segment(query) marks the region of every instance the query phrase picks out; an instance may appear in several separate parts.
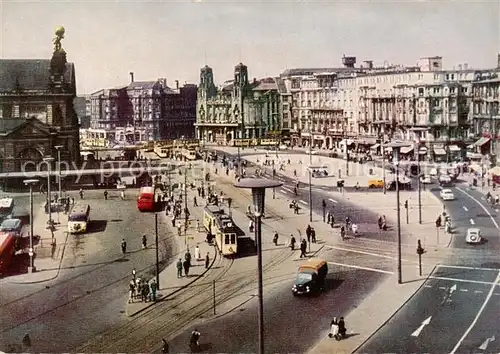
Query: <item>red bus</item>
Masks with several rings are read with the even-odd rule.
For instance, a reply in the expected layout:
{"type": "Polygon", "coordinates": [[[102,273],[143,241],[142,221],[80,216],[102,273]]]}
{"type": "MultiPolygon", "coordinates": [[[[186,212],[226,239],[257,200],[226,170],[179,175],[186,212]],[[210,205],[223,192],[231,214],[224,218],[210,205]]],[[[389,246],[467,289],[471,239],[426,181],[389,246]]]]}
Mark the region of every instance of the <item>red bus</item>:
{"type": "Polygon", "coordinates": [[[143,211],[154,211],[155,209],[155,198],[154,187],[148,186],[146,187],[141,187],[139,195],[137,199],[137,209],[142,212],[143,211]]]}
{"type": "Polygon", "coordinates": [[[8,268],[13,257],[15,253],[15,243],[16,237],[10,233],[0,233],[0,274],[4,274],[8,268]]]}

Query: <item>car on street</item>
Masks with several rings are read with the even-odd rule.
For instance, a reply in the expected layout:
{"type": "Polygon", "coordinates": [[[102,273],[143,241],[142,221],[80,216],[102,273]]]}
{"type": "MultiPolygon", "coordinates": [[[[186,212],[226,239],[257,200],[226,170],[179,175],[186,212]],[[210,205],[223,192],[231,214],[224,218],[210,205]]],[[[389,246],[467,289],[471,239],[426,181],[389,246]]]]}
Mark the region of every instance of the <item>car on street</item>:
{"type": "Polygon", "coordinates": [[[444,185],[448,184],[452,182],[452,179],[450,175],[446,174],[441,174],[438,179],[440,185],[444,185]]]}
{"type": "Polygon", "coordinates": [[[13,218],[8,218],[10,219],[6,219],[1,223],[0,228],[0,232],[8,233],[12,234],[17,237],[22,237],[23,225],[24,227],[23,222],[21,219],[13,218]]]}
{"type": "Polygon", "coordinates": [[[432,182],[431,176],[429,175],[425,175],[420,177],[420,182],[423,184],[431,184],[432,182]]]}
{"type": "Polygon", "coordinates": [[[286,150],[288,149],[288,145],[284,144],[282,144],[279,146],[279,150],[286,150]]]}
{"type": "Polygon", "coordinates": [[[436,168],[432,168],[431,170],[430,168],[429,174],[430,176],[435,177],[438,175],[438,170],[436,168]]]}
{"type": "Polygon", "coordinates": [[[316,155],[317,153],[317,151],[308,149],[304,152],[306,152],[306,154],[316,155]]]}
{"type": "Polygon", "coordinates": [[[443,189],[442,191],[441,189],[440,195],[441,199],[445,201],[450,201],[455,199],[455,197],[451,189],[443,189]]]}
{"type": "Polygon", "coordinates": [[[466,239],[466,243],[471,244],[477,244],[482,242],[482,240],[481,233],[479,228],[471,228],[467,229],[466,239]]]}

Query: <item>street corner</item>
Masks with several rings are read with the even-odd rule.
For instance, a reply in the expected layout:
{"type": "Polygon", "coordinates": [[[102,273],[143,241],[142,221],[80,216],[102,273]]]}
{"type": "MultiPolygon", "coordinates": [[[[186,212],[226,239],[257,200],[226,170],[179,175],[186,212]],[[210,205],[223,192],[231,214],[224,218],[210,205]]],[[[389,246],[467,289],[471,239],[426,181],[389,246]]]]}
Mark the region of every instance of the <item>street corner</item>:
{"type": "Polygon", "coordinates": [[[125,307],[125,315],[128,317],[132,317],[159,303],[166,300],[167,296],[171,294],[164,293],[158,293],[156,299],[157,300],[153,300],[143,301],[138,297],[137,297],[132,300],[128,300],[125,307]]]}
{"type": "Polygon", "coordinates": [[[20,285],[25,284],[35,284],[47,282],[53,280],[57,278],[59,274],[59,268],[54,269],[42,269],[35,271],[32,273],[28,273],[17,275],[10,276],[3,279],[6,282],[12,284],[16,284],[20,285]]]}

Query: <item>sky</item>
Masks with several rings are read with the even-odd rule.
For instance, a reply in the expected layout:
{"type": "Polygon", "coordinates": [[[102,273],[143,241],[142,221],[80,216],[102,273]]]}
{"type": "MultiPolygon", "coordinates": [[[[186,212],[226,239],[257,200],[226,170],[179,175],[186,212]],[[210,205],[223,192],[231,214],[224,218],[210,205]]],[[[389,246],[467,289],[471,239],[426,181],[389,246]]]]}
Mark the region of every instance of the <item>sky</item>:
{"type": "Polygon", "coordinates": [[[500,0],[468,1],[423,0],[377,1],[275,1],[214,1],[210,0],[160,1],[92,1],[58,0],[26,1],[0,0],[0,59],[31,58],[50,59],[53,49],[52,41],[55,27],[62,24],[67,30],[62,45],[66,51],[68,60],[75,63],[78,95],[88,94],[103,88],[109,88],[130,83],[129,72],[134,72],[136,81],[147,81],[165,77],[169,86],[175,86],[175,80],[185,83],[199,83],[199,69],[206,64],[213,68],[215,82],[219,84],[233,77],[234,66],[241,62],[248,66],[250,78],[277,76],[287,68],[310,67],[340,67],[342,55],[356,56],[359,64],[364,60],[374,60],[375,64],[383,65],[384,61],[395,64],[415,65],[420,57],[442,55],[444,67],[450,69],[461,63],[468,63],[470,68],[495,68],[500,50],[500,0]]]}

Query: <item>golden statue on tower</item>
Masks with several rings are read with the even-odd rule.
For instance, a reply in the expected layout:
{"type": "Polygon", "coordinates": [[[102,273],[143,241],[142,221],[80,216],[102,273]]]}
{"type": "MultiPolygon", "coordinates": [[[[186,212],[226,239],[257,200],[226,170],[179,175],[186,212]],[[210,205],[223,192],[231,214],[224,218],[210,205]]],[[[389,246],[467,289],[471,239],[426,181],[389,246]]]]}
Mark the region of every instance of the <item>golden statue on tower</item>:
{"type": "Polygon", "coordinates": [[[64,39],[65,29],[63,26],[58,26],[57,28],[56,26],[55,33],[56,37],[53,39],[54,47],[54,51],[65,51],[62,49],[61,40],[64,39]]]}

